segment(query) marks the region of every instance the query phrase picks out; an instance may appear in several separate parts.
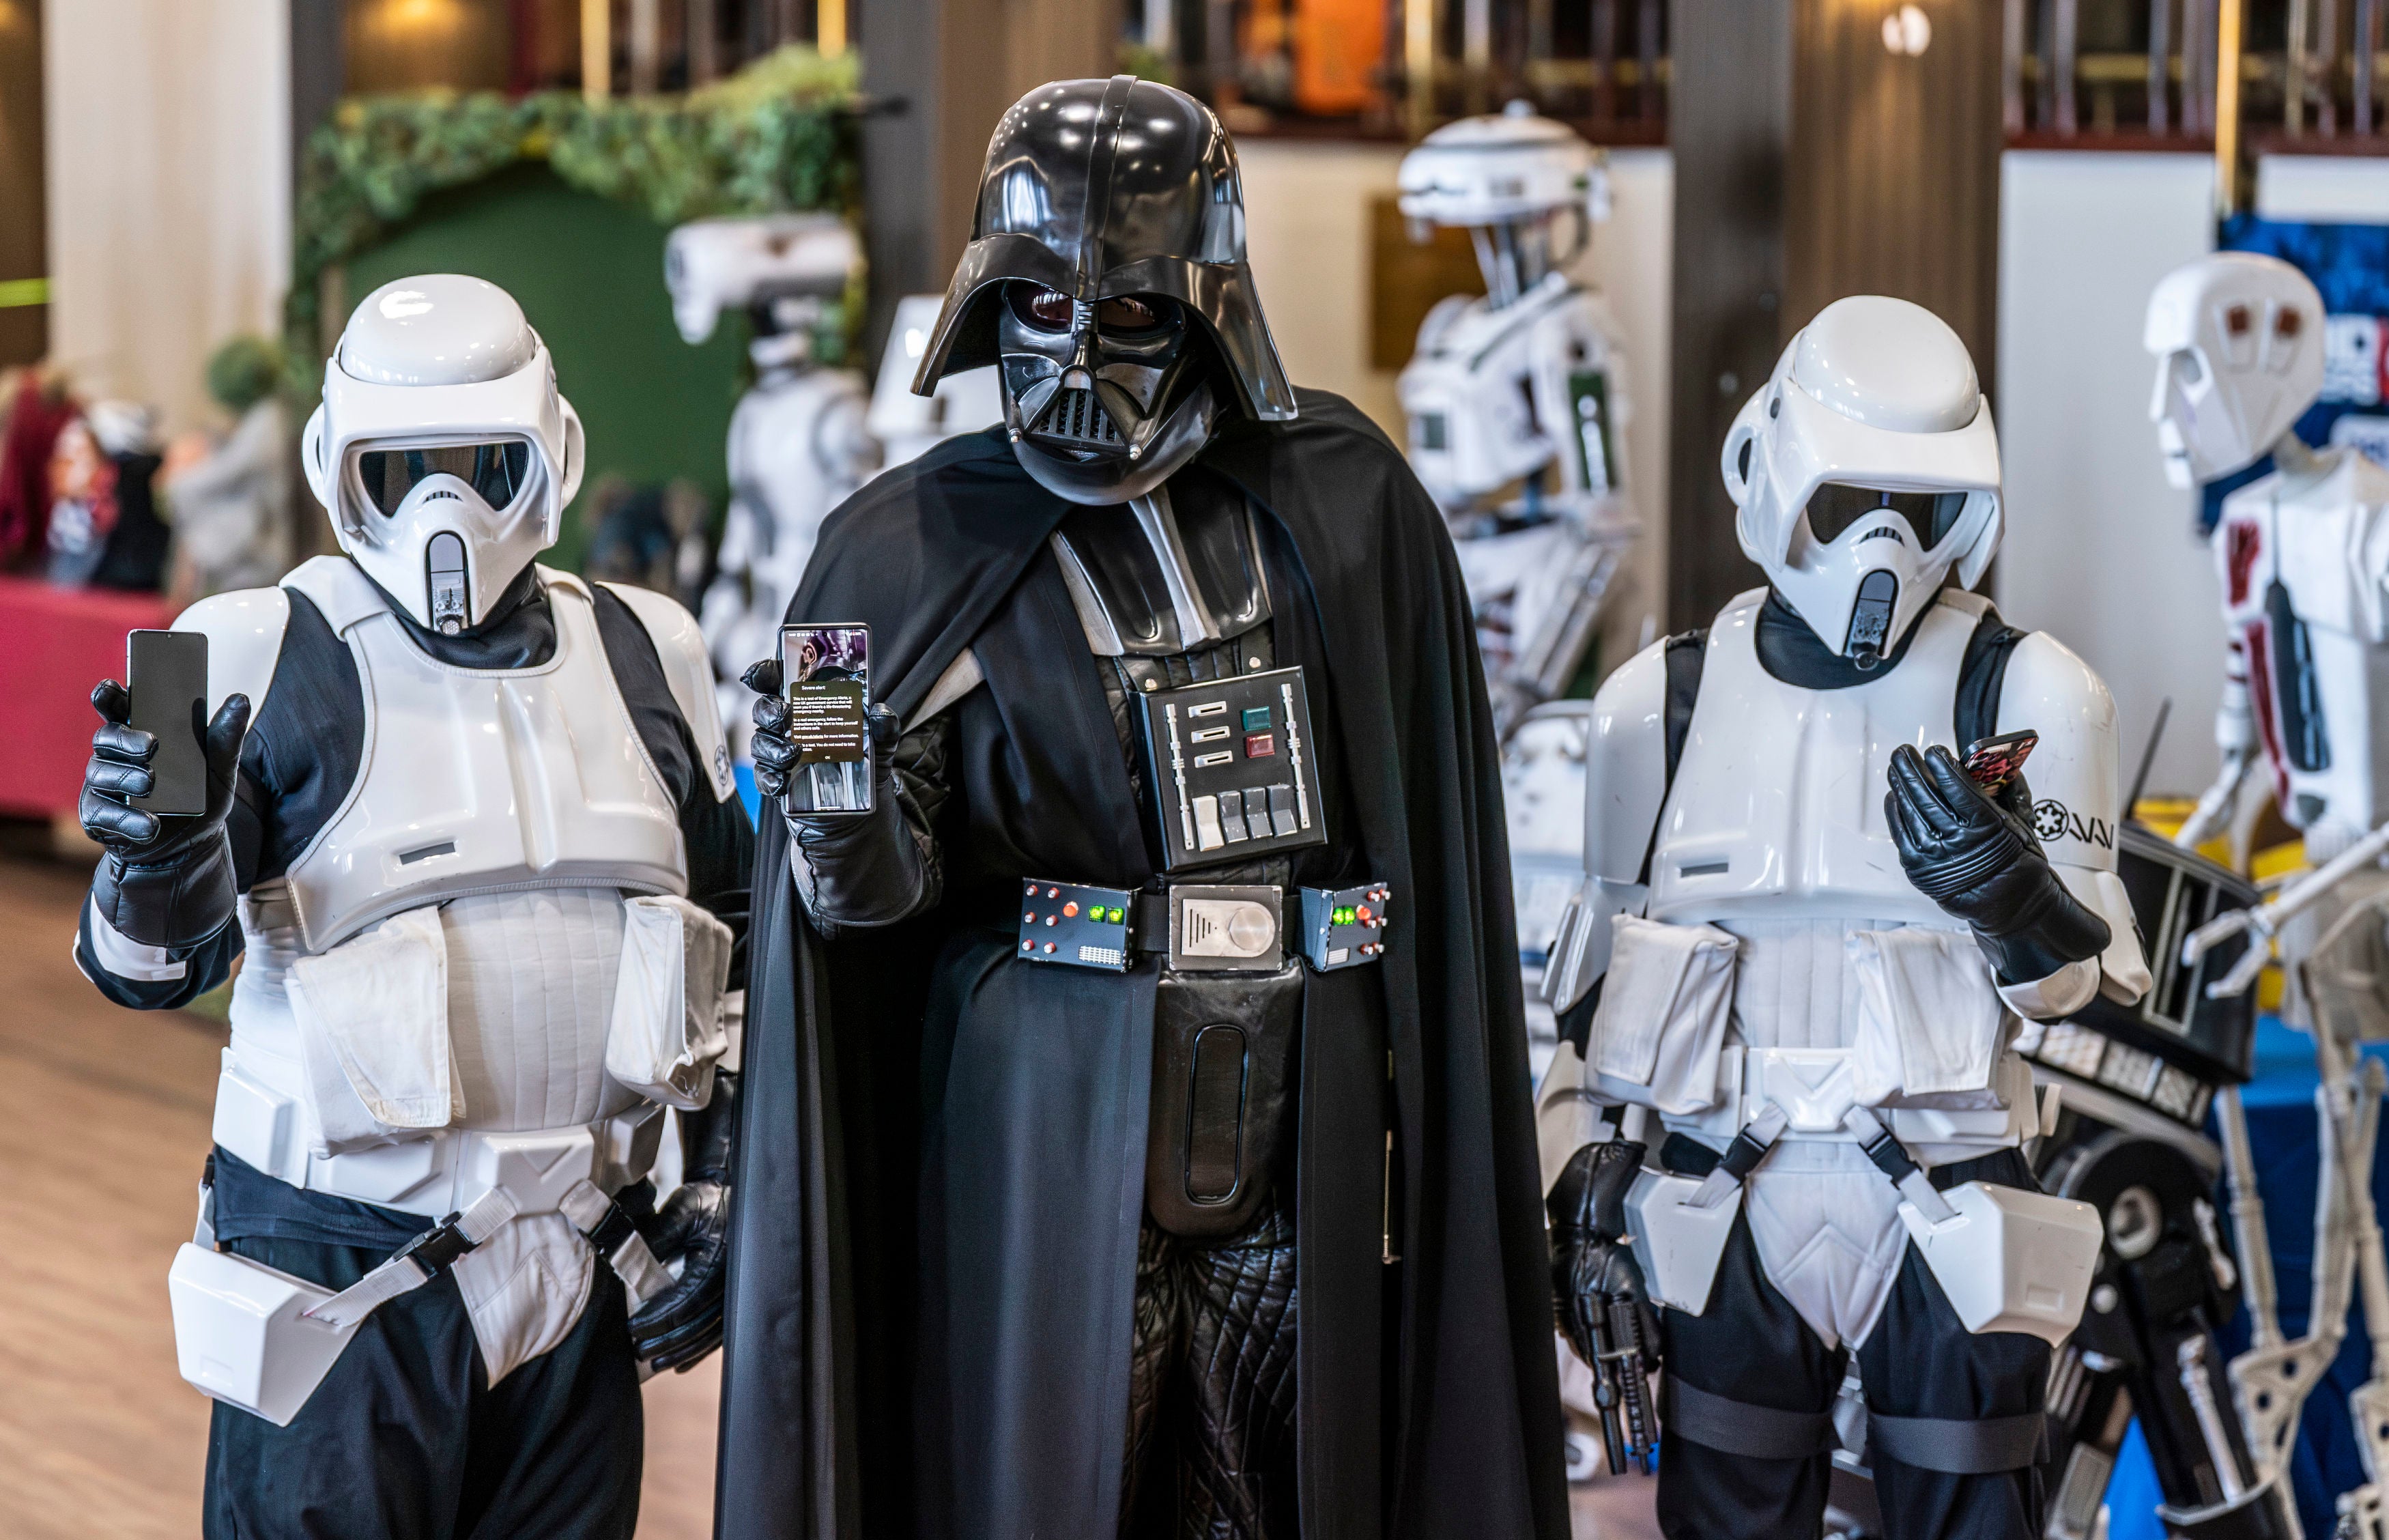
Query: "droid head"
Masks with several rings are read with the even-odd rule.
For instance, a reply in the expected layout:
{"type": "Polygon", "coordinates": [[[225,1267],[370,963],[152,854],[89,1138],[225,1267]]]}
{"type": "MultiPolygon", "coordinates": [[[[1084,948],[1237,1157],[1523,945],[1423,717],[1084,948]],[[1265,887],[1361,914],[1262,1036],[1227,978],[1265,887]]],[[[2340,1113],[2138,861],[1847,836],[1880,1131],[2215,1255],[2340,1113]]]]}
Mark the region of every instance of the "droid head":
{"type": "Polygon", "coordinates": [[[427,275],[384,284],[357,306],[326,367],[324,396],[303,432],[301,455],[311,490],[330,513],[340,547],[420,625],[452,635],[473,628],[533,558],[557,539],[562,509],[578,489],[585,461],[581,419],[557,390],[549,353],[509,294],[482,279],[454,275],[427,275]]]}
{"type": "Polygon", "coordinates": [[[1006,426],[1022,466],[1057,496],[1086,505],[1118,505],[1147,494],[1203,448],[1219,411],[1230,404],[1260,420],[1291,420],[1297,408],[1246,264],[1240,178],[1233,143],[1216,116],[1196,99],[1165,85],[1124,76],[1051,83],[1020,98],[997,124],[985,164],[973,231],[913,381],[916,393],[931,394],[943,375],[999,363],[1006,426]]]}
{"type": "Polygon", "coordinates": [[[1609,215],[1610,193],[1605,152],[1595,148],[1565,124],[1535,113],[1529,102],[1513,100],[1502,112],[1461,119],[1431,132],[1403,158],[1399,173],[1399,206],[1415,238],[1424,241],[1432,225],[1470,229],[1489,301],[1495,310],[1514,302],[1551,273],[1575,260],[1589,247],[1591,225],[1609,215]]]}
{"type": "Polygon", "coordinates": [[[1725,483],[1738,508],[1737,533],[1743,550],[1827,646],[1865,670],[1894,649],[1954,568],[1963,587],[1978,583],[1996,551],[2001,532],[1999,458],[1990,410],[1963,342],[1943,321],[1916,304],[1891,298],[1858,295],[1830,304],[1791,340],[1767,383],[1744,404],[1729,433],[1721,458],[1725,483]]]}
{"type": "Polygon", "coordinates": [[[2159,361],[2150,408],[2170,484],[2185,489],[2230,474],[2265,456],[2319,396],[2323,380],[2323,305],[2315,285],[2286,261],[2252,253],[2219,253],[2190,263],[2161,280],[2149,301],[2143,344],[2159,361]]]}

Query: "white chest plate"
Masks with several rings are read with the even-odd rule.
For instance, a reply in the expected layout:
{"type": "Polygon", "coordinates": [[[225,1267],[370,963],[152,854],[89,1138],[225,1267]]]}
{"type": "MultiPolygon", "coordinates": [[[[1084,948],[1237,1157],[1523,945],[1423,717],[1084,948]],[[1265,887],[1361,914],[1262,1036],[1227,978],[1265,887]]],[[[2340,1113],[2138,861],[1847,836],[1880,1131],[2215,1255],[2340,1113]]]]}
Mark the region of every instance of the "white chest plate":
{"type": "Polygon", "coordinates": [[[1945,600],[1927,610],[1905,656],[1881,680],[1835,690],[1809,690],[1777,681],[1760,665],[1754,642],[1761,596],[1755,595],[1722,612],[1709,635],[1699,692],[1679,769],[1661,815],[1651,867],[1650,918],[1686,924],[1742,918],[1835,918],[1948,924],[1947,916],[1907,879],[1884,818],[1889,755],[1897,745],[1952,745],[1955,689],[1976,616],[1968,607],[1945,600]]]}
{"type": "Polygon", "coordinates": [[[308,950],[321,952],[394,913],[464,894],[561,887],[607,887],[632,892],[686,892],[686,862],[675,806],[638,737],[602,649],[590,593],[576,578],[542,570],[557,629],[555,656],[535,668],[510,671],[456,670],[432,660],[412,642],[378,596],[345,563],[311,563],[288,581],[313,600],[352,651],[362,688],[365,720],[364,762],[345,803],[288,871],[290,895],[308,950]]]}

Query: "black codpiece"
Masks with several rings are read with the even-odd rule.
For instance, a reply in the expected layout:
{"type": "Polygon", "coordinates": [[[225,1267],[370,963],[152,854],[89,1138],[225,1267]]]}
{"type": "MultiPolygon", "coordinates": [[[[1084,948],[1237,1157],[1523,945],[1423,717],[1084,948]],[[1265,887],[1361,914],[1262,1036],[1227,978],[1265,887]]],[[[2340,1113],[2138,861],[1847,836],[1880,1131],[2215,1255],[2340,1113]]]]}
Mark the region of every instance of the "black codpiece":
{"type": "Polygon", "coordinates": [[[149,766],[159,748],[155,735],[131,726],[130,694],[115,680],[103,680],[90,697],[103,722],[96,733],[79,802],[79,817],[85,833],[107,850],[91,891],[97,911],[118,931],[139,943],[170,948],[196,945],[214,936],[234,914],[236,886],[225,828],[234,799],[241,747],[249,725],[251,703],[244,694],[229,695],[209,723],[203,737],[208,785],[205,810],[196,816],[163,817],[128,804],[124,799],[149,794],[154,778],[149,766]]]}
{"type": "Polygon", "coordinates": [[[718,1071],[710,1098],[703,1110],[681,1113],[684,1142],[683,1177],[643,1232],[659,1263],[682,1262],[678,1282],[640,1308],[628,1322],[635,1354],[658,1372],[690,1369],[721,1344],[723,1332],[731,1187],[739,1123],[739,1075],[718,1071]]]}
{"type": "Polygon", "coordinates": [[[2106,923],[2072,895],[2047,861],[2031,826],[2031,793],[2020,774],[1994,800],[1970,778],[1948,749],[1935,745],[1924,754],[1904,743],[1892,753],[1884,814],[1903,866],[1913,885],[1952,917],[1968,924],[2005,985],[2044,980],[2073,962],[2100,955],[2112,938],[2106,923]]]}
{"type": "Polygon", "coordinates": [[[1659,1325],[1639,1265],[1628,1244],[1623,1203],[1644,1161],[1644,1144],[1616,1140],[1583,1146],[1568,1161],[1546,1199],[1552,1249],[1553,1290],[1560,1331],[1595,1376],[1595,1405],[1601,1416],[1610,1471],[1625,1472],[1629,1457],[1646,1475],[1654,1469],[1658,1431],[1649,1397],[1649,1377],[1659,1369],[1659,1325]]]}

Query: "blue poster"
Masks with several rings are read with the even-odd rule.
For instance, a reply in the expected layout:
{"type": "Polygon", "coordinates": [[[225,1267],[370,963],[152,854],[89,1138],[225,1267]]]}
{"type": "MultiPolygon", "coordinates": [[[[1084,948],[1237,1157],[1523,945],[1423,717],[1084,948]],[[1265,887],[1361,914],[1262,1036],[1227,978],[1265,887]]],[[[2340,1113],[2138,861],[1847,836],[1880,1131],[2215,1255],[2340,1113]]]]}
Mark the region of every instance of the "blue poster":
{"type": "MultiPolygon", "coordinates": [[[[2326,314],[2325,376],[2321,396],[2295,425],[2300,437],[2312,446],[2352,444],[2383,465],[2389,465],[2389,225],[2270,222],[2245,213],[2224,222],[2218,235],[2218,250],[2271,255],[2296,265],[2318,286],[2326,314]]],[[[2241,473],[2204,484],[2201,529],[2212,532],[2225,494],[2273,469],[2268,456],[2241,473]]]]}

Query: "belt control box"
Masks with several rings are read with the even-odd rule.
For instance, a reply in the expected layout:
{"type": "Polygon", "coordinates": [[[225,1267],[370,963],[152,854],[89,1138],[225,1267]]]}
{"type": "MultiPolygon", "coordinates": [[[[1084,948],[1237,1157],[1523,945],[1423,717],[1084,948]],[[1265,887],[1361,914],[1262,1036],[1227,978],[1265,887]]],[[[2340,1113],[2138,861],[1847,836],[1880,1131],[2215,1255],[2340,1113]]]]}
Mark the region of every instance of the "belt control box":
{"type": "Polygon", "coordinates": [[[1135,894],[1130,891],[1028,879],[1024,882],[1017,954],[1026,960],[1127,971],[1134,960],[1135,894]]]}
{"type": "Polygon", "coordinates": [[[1302,941],[1305,953],[1314,970],[1326,971],[1378,961],[1384,954],[1390,888],[1384,883],[1338,890],[1301,889],[1302,941]]]}
{"type": "Polygon", "coordinates": [[[1140,696],[1150,786],[1161,828],[1165,870],[1172,872],[1320,844],[1326,839],[1311,722],[1300,667],[1289,667],[1210,681],[1140,696]]]}

